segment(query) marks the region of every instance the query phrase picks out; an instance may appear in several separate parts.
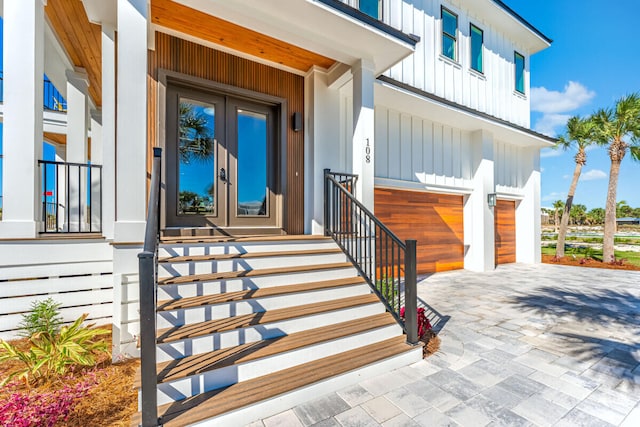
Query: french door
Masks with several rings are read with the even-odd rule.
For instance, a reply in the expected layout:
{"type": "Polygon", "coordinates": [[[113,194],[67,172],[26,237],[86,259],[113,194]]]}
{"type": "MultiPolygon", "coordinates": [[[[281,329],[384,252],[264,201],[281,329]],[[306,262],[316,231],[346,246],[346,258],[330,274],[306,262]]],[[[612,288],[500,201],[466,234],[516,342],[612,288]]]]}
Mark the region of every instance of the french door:
{"type": "Polygon", "coordinates": [[[274,106],[244,99],[210,93],[187,87],[171,86],[167,89],[166,122],[166,226],[229,228],[231,233],[235,230],[277,226],[276,168],[278,163],[275,142],[277,138],[276,119],[277,110],[274,106]]]}

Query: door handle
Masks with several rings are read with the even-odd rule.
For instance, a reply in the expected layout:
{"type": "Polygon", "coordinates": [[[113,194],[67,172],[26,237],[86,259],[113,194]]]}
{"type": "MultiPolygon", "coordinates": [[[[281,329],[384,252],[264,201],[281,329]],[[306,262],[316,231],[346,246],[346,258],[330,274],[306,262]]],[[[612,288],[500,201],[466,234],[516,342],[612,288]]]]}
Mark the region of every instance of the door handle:
{"type": "Polygon", "coordinates": [[[219,175],[220,180],[223,182],[227,182],[227,178],[225,168],[220,168],[219,175]]]}

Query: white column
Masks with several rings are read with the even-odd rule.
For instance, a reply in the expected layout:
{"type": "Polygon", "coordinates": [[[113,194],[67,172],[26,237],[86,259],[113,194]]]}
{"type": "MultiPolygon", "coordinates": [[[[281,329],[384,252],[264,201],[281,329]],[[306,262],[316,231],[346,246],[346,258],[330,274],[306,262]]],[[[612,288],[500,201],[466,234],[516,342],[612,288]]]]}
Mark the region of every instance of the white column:
{"type": "Polygon", "coordinates": [[[539,148],[524,148],[521,155],[525,160],[523,167],[523,174],[525,178],[524,187],[524,198],[516,205],[516,262],[529,263],[541,263],[541,229],[540,214],[541,210],[540,193],[540,155],[539,148]]]}
{"type": "Polygon", "coordinates": [[[66,71],[67,83],[67,161],[75,163],[86,163],[88,158],[88,131],[89,125],[88,121],[89,117],[88,78],[84,69],[78,69],[75,71],[66,71]]]}
{"type": "Polygon", "coordinates": [[[0,238],[32,238],[37,236],[41,221],[41,195],[38,162],[42,157],[43,133],[43,83],[44,61],[44,0],[3,0],[3,57],[4,71],[3,164],[3,219],[0,223],[0,238]]]}
{"type": "Polygon", "coordinates": [[[117,128],[116,139],[117,143],[116,172],[116,219],[114,237],[115,241],[142,242],[144,237],[146,210],[146,195],[147,104],[147,0],[118,0],[117,5],[118,33],[117,56],[117,128]]]}
{"type": "Polygon", "coordinates": [[[305,77],[305,229],[305,233],[318,234],[324,234],[324,169],[328,168],[340,172],[338,153],[340,149],[340,137],[339,126],[335,125],[340,122],[340,92],[336,89],[330,89],[327,85],[327,71],[313,67],[305,77]]]}
{"type": "Polygon", "coordinates": [[[102,200],[101,169],[93,166],[99,166],[103,165],[102,122],[101,111],[94,109],[91,113],[91,154],[90,158],[92,166],[90,170],[90,200],[90,216],[89,220],[91,225],[90,231],[100,230],[101,222],[102,200]]]}
{"type": "MultiPolygon", "coordinates": [[[[67,82],[67,162],[81,164],[86,164],[88,159],[88,114],[89,110],[88,87],[88,78],[83,68],[73,71],[67,70],[66,74],[67,82]]],[[[87,168],[71,165],[67,168],[69,189],[67,206],[69,218],[68,231],[73,232],[88,231],[87,216],[87,168]]]]}
{"type": "Polygon", "coordinates": [[[353,77],[353,138],[352,142],[353,156],[353,173],[359,175],[356,188],[356,196],[370,211],[374,212],[374,84],[375,78],[372,64],[365,60],[360,60],[352,67],[353,77]]]}
{"type": "Polygon", "coordinates": [[[466,197],[464,207],[464,235],[465,247],[464,268],[473,271],[488,271],[495,269],[495,228],[493,208],[488,207],[487,194],[495,192],[494,179],[494,157],[493,138],[491,134],[482,130],[472,133],[473,183],[473,192],[466,197]]]}
{"type": "Polygon", "coordinates": [[[116,71],[115,32],[114,27],[103,23],[102,28],[102,124],[101,128],[102,138],[102,221],[102,234],[107,239],[112,240],[114,236],[115,210],[115,169],[116,165],[115,152],[116,117],[116,71]]]}

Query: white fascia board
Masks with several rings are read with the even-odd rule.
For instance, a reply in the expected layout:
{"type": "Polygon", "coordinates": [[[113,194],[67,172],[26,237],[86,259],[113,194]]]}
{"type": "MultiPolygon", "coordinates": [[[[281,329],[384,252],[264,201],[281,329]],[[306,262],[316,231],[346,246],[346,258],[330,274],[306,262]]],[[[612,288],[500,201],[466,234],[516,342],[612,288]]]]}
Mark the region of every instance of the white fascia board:
{"type": "Polygon", "coordinates": [[[495,140],[503,140],[515,145],[523,147],[533,147],[544,148],[553,147],[553,143],[541,137],[507,125],[483,116],[448,105],[387,83],[376,79],[375,90],[375,100],[377,105],[382,105],[403,112],[456,128],[469,131],[485,130],[493,134],[495,140]]]}
{"type": "Polygon", "coordinates": [[[374,184],[376,188],[383,188],[416,191],[420,191],[434,193],[454,195],[468,195],[472,193],[473,189],[474,188],[461,186],[451,186],[431,184],[413,181],[400,180],[380,177],[375,177],[375,181],[374,184]]]}
{"type": "Polygon", "coordinates": [[[524,23],[511,13],[503,8],[493,0],[466,0],[465,4],[471,12],[479,17],[486,19],[486,21],[505,32],[516,44],[527,49],[529,54],[532,55],[551,46],[550,41],[524,23]]]}
{"type": "Polygon", "coordinates": [[[312,0],[176,0],[176,2],[224,20],[346,64],[352,65],[361,59],[371,60],[374,64],[374,71],[377,76],[415,51],[414,46],[320,2],[312,0]]]}

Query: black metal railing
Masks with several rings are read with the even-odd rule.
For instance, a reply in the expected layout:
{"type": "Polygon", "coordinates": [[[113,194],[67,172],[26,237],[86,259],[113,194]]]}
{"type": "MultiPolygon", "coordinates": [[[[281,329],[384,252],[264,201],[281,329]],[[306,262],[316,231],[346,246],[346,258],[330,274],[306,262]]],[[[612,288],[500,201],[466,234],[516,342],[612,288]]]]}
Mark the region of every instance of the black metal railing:
{"type": "Polygon", "coordinates": [[[157,293],[157,263],[160,234],[160,192],[161,162],[162,148],[154,148],[154,152],[146,227],[143,251],[138,254],[139,264],[140,322],[141,380],[141,405],[142,427],[155,427],[160,425],[157,410],[157,383],[156,360],[156,315],[157,293]]]}
{"type": "Polygon", "coordinates": [[[353,194],[357,176],[351,174],[335,173],[325,168],[325,213],[324,217],[325,235],[332,237],[343,250],[359,272],[372,288],[405,331],[409,343],[414,344],[418,343],[417,311],[416,239],[403,242],[357,199],[353,194]]]}
{"type": "MultiPolygon", "coordinates": [[[[45,110],[65,112],[67,111],[67,104],[66,100],[55,86],[46,76],[43,80],[43,106],[45,110]]],[[[3,71],[0,69],[0,102],[4,102],[4,95],[3,88],[4,84],[3,79],[3,71]]]]}
{"type": "Polygon", "coordinates": [[[67,111],[67,103],[65,99],[55,86],[49,79],[45,78],[43,82],[43,105],[45,110],[65,112],[67,111]]]}
{"type": "Polygon", "coordinates": [[[102,165],[39,160],[42,194],[42,211],[43,233],[100,233],[102,229],[102,165]]]}

